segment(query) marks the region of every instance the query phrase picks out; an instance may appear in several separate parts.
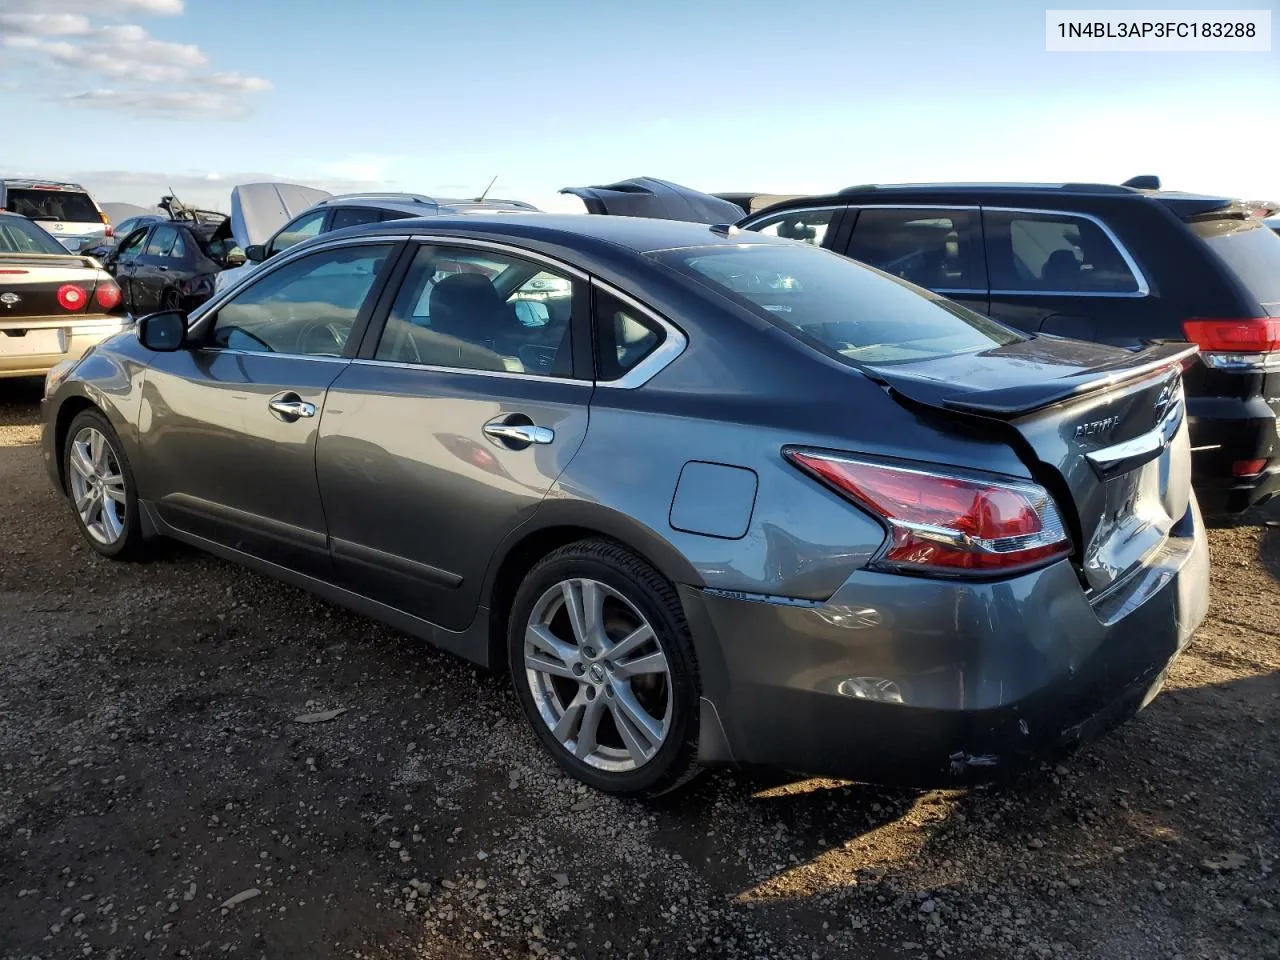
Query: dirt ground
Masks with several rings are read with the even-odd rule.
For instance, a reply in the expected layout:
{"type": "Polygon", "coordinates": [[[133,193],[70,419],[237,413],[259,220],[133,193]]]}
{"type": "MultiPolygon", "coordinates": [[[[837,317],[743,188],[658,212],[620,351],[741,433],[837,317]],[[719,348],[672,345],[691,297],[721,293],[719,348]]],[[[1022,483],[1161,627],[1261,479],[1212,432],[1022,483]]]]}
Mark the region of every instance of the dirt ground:
{"type": "Polygon", "coordinates": [[[995,789],[923,793],[776,775],[715,772],[674,798],[647,805],[596,795],[560,776],[527,731],[505,681],[303,594],[180,547],[143,567],[103,561],[81,544],[69,509],[50,489],[39,460],[37,386],[0,382],[0,958],[15,960],[91,957],[387,958],[522,957],[1001,958],[1280,959],[1280,529],[1261,517],[1212,532],[1213,608],[1162,695],[1132,723],[1066,761],[995,789]],[[334,718],[303,724],[297,717],[339,710],[334,718]]]}

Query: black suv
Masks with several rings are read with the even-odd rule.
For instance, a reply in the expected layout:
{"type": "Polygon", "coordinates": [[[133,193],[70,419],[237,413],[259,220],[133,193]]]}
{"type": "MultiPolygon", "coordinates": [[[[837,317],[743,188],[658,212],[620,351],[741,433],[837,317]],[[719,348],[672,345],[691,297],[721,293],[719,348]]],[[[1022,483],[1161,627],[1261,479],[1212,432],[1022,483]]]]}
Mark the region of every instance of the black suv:
{"type": "Polygon", "coordinates": [[[853,187],[833,195],[792,199],[742,219],[738,226],[811,242],[868,263],[898,277],[930,289],[1021,330],[1136,348],[1148,340],[1192,340],[1202,350],[1185,372],[1195,486],[1206,514],[1239,512],[1280,492],[1280,453],[1276,415],[1280,408],[1280,238],[1244,204],[1226,198],[1161,191],[1155,178],[1140,178],[1125,186],[1096,184],[924,184],[853,187]]]}

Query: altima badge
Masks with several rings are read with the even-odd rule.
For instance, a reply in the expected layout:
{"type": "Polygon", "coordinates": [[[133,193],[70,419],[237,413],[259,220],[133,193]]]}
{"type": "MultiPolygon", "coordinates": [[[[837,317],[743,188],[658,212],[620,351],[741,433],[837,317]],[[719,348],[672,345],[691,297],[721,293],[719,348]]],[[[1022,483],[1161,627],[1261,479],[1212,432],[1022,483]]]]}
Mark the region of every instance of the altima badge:
{"type": "Polygon", "coordinates": [[[0,303],[3,303],[7,308],[12,309],[13,306],[21,301],[21,297],[14,293],[10,292],[6,292],[0,295],[0,303]]]}
{"type": "Polygon", "coordinates": [[[1115,427],[1119,421],[1119,416],[1112,416],[1103,419],[1087,422],[1077,425],[1075,432],[1075,438],[1080,439],[1088,437],[1098,437],[1115,427]]]}

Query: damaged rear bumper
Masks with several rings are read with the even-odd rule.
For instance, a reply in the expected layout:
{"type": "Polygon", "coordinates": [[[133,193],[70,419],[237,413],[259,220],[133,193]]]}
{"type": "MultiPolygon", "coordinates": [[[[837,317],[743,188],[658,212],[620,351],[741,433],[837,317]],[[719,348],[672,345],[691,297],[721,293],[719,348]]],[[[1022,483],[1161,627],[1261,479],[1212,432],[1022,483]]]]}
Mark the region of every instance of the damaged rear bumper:
{"type": "Polygon", "coordinates": [[[817,603],[685,589],[683,595],[702,670],[704,692],[702,758],[705,763],[759,764],[831,776],[936,787],[996,778],[1100,736],[1144,707],[1161,687],[1169,666],[1204,618],[1208,599],[1208,547],[1196,503],[1148,565],[1104,598],[1090,602],[1067,561],[1014,579],[988,583],[928,580],[859,570],[827,602],[817,603]]]}

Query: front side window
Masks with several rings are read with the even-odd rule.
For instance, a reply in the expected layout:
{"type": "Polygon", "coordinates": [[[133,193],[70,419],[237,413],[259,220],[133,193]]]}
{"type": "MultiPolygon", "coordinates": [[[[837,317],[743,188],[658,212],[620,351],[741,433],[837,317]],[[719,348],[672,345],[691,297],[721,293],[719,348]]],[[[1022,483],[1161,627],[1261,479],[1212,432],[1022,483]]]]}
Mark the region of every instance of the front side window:
{"type": "Polygon", "coordinates": [[[1068,214],[988,211],[984,215],[984,229],[990,286],[993,292],[1087,293],[1100,294],[1135,293],[1139,288],[1138,280],[1115,244],[1098,224],[1088,219],[1068,214]]]}
{"type": "Polygon", "coordinates": [[[932,290],[969,291],[986,290],[985,279],[980,276],[980,263],[973,248],[973,214],[960,210],[908,209],[884,209],[868,208],[859,212],[848,249],[849,256],[909,282],[932,290]]]}
{"type": "Polygon", "coordinates": [[[125,238],[118,247],[117,259],[126,259],[141,253],[144,241],[149,233],[145,226],[125,238]]]}
{"type": "Polygon", "coordinates": [[[20,217],[0,217],[0,253],[24,253],[66,255],[67,250],[42,228],[20,217]]]}
{"type": "Polygon", "coordinates": [[[379,360],[481,371],[525,373],[562,377],[573,376],[571,329],[574,282],[524,259],[483,251],[443,246],[420,247],[393,304],[375,354],[379,360]]]}
{"type": "Polygon", "coordinates": [[[833,209],[824,210],[792,210],[765,218],[752,225],[749,229],[768,235],[803,241],[821,247],[837,211],[833,209]]]}
{"type": "Polygon", "coordinates": [[[302,216],[285,227],[271,240],[268,254],[276,254],[296,244],[320,234],[326,211],[320,210],[302,216]]]}
{"type": "Polygon", "coordinates": [[[393,244],[371,244],[321,251],[291,262],[254,282],[218,309],[209,340],[211,346],[238,350],[312,356],[341,356],[361,310],[391,252],[393,244]]]}
{"type": "Polygon", "coordinates": [[[762,243],[748,246],[724,245],[677,249],[654,255],[659,259],[792,334],[811,347],[855,365],[880,365],[936,358],[989,349],[1024,339],[1020,334],[941,297],[926,294],[869,270],[853,261],[830,252],[797,245],[762,243]]]}

